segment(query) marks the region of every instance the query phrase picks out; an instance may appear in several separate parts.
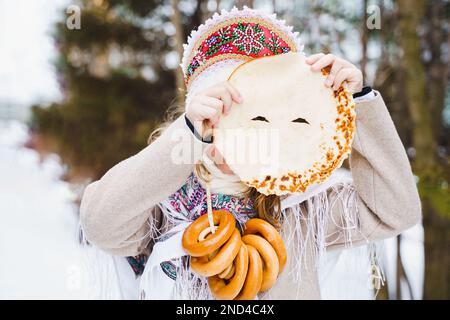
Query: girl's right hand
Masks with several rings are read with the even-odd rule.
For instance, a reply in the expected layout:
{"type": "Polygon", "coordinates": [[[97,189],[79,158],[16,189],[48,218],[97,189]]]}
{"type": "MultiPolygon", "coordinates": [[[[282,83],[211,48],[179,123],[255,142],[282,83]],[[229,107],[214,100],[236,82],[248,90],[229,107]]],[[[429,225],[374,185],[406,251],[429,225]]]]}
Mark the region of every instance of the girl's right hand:
{"type": "Polygon", "coordinates": [[[204,134],[218,124],[222,114],[228,114],[231,108],[232,102],[240,103],[244,102],[240,94],[229,82],[225,81],[209,88],[204,91],[195,94],[186,109],[186,116],[190,122],[194,125],[195,129],[204,137],[204,134]]]}

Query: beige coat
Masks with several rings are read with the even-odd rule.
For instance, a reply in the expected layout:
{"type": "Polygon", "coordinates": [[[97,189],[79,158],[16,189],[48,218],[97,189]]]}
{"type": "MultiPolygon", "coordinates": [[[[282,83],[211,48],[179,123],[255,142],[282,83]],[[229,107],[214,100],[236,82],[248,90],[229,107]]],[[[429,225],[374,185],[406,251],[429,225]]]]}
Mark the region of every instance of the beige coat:
{"type": "MultiPolygon", "coordinates": [[[[200,159],[203,144],[194,137],[182,117],[174,122],[156,141],[137,154],[121,162],[112,168],[99,180],[89,185],[85,191],[80,208],[81,222],[86,237],[90,242],[109,253],[124,256],[133,256],[150,249],[153,240],[145,237],[148,231],[148,220],[152,219],[161,230],[168,227],[156,205],[178,190],[193,171],[194,163],[200,159]],[[179,148],[180,139],[191,146],[192,154],[191,164],[174,164],[171,156],[174,149],[179,148]]],[[[379,92],[374,100],[357,104],[356,134],[350,159],[350,166],[357,194],[359,229],[353,236],[352,244],[357,245],[392,237],[418,223],[421,217],[421,205],[416,186],[406,154],[384,102],[379,92]]],[[[289,269],[293,268],[292,263],[287,266],[266,298],[275,299],[320,299],[320,294],[314,256],[311,247],[307,252],[307,262],[302,268],[302,280],[300,284],[293,281],[289,269]]],[[[327,250],[343,248],[345,243],[338,238],[327,250]]],[[[340,215],[339,208],[335,208],[333,214],[340,215]]],[[[335,230],[331,227],[326,232],[331,235],[335,230]]],[[[288,257],[293,254],[288,252],[288,257]]]]}

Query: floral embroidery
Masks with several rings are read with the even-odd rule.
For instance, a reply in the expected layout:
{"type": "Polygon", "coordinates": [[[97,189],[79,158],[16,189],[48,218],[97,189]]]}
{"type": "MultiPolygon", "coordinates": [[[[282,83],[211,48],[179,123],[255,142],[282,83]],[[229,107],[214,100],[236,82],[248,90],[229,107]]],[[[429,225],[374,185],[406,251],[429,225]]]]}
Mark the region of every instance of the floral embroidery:
{"type": "Polygon", "coordinates": [[[195,53],[194,59],[197,63],[199,65],[203,65],[206,59],[206,56],[204,52],[203,52],[199,49],[198,51],[197,49],[196,55],[195,53]]]}
{"type": "MultiPolygon", "coordinates": [[[[191,173],[184,186],[179,189],[176,193],[169,197],[170,204],[175,210],[181,213],[185,212],[189,212],[189,218],[193,220],[199,216],[205,214],[207,211],[206,196],[206,190],[201,185],[195,175],[191,173]]],[[[238,220],[245,220],[254,215],[253,205],[251,200],[246,200],[235,196],[213,193],[211,196],[212,206],[214,210],[226,210],[233,214],[238,220]]]]}
{"type": "Polygon", "coordinates": [[[213,36],[207,40],[207,44],[210,46],[211,46],[217,43],[218,39],[218,36],[213,36]]]}
{"type": "Polygon", "coordinates": [[[163,271],[167,276],[173,280],[177,279],[176,278],[176,269],[177,269],[174,264],[170,261],[163,261],[165,262],[161,262],[160,265],[163,271]]]}
{"type": "Polygon", "coordinates": [[[239,51],[243,51],[248,55],[253,54],[257,54],[264,48],[265,40],[264,32],[261,27],[257,24],[253,26],[249,24],[245,25],[241,23],[239,23],[235,30],[237,36],[233,43],[239,51]]]}
{"type": "Polygon", "coordinates": [[[142,275],[143,271],[144,271],[145,265],[147,261],[147,255],[143,254],[142,254],[132,257],[128,257],[126,258],[131,267],[134,272],[136,276],[142,275]]]}
{"type": "Polygon", "coordinates": [[[217,33],[218,37],[223,41],[231,37],[231,26],[226,26],[226,27],[219,29],[219,31],[217,33]]]}
{"type": "Polygon", "coordinates": [[[225,44],[221,46],[219,50],[220,50],[221,53],[228,53],[232,52],[233,49],[232,48],[230,44],[225,44]]]}
{"type": "Polygon", "coordinates": [[[187,74],[186,83],[200,66],[204,65],[208,60],[219,56],[222,54],[235,54],[253,58],[275,55],[297,50],[295,48],[291,48],[286,41],[279,36],[272,30],[267,27],[255,22],[240,22],[225,26],[213,33],[201,43],[192,56],[191,61],[187,68],[187,74]]]}

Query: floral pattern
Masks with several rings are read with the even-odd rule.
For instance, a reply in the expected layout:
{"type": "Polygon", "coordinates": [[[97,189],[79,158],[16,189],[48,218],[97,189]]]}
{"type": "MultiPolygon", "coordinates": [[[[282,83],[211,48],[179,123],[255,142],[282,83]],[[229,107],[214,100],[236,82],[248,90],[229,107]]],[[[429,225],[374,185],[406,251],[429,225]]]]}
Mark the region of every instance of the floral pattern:
{"type": "Polygon", "coordinates": [[[228,25],[221,28],[207,37],[198,47],[195,51],[187,68],[186,73],[186,82],[188,82],[197,69],[208,62],[212,58],[218,58],[224,54],[235,54],[253,58],[275,55],[291,51],[295,51],[295,48],[291,48],[286,41],[279,36],[272,30],[262,24],[253,22],[239,22],[234,24],[228,25]]]}
{"type": "Polygon", "coordinates": [[[148,257],[144,254],[142,254],[135,256],[126,258],[129,264],[134,272],[136,276],[142,275],[143,272],[145,267],[146,262],[148,257]]]}
{"type": "Polygon", "coordinates": [[[233,43],[239,51],[244,52],[248,55],[254,54],[258,54],[264,47],[265,43],[265,39],[264,32],[258,24],[253,26],[248,24],[247,25],[239,24],[235,30],[237,37],[233,41],[233,43]]]}
{"type": "MultiPolygon", "coordinates": [[[[189,212],[189,218],[193,220],[207,212],[206,195],[206,190],[201,185],[195,175],[191,173],[184,186],[171,196],[169,198],[171,206],[180,213],[189,212]]],[[[238,220],[246,220],[254,215],[253,205],[252,201],[229,195],[219,194],[212,193],[211,196],[212,206],[214,210],[226,210],[233,214],[238,220]]]]}

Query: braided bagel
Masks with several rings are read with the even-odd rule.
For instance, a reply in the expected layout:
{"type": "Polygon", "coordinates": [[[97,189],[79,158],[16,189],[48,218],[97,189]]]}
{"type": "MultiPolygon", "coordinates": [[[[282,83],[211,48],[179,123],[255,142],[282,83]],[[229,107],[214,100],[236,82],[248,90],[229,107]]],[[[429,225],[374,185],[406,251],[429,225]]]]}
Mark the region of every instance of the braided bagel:
{"type": "Polygon", "coordinates": [[[199,275],[207,277],[213,276],[218,274],[224,271],[233,261],[239,252],[242,243],[239,231],[235,227],[231,236],[225,244],[219,249],[218,253],[210,258],[208,256],[194,257],[191,258],[191,269],[199,275]]]}
{"type": "Polygon", "coordinates": [[[254,300],[261,288],[262,281],[263,277],[263,263],[259,254],[257,250],[253,247],[249,245],[242,245],[246,246],[248,251],[249,263],[247,275],[244,284],[240,293],[235,299],[238,300],[254,300]]]}
{"type": "Polygon", "coordinates": [[[241,245],[239,252],[234,262],[235,270],[234,274],[227,283],[224,279],[222,279],[217,275],[208,278],[208,282],[211,292],[216,299],[221,300],[231,300],[235,298],[239,293],[243,287],[244,283],[248,277],[248,270],[249,258],[246,245],[241,245]]]}
{"type": "Polygon", "coordinates": [[[182,246],[187,253],[193,257],[201,257],[210,254],[224,245],[231,236],[235,229],[235,219],[232,214],[224,210],[219,211],[214,211],[213,214],[214,224],[218,226],[214,234],[210,234],[203,241],[199,241],[199,237],[202,232],[209,227],[208,217],[206,214],[200,217],[185,230],[182,239],[182,246]]]}
{"type": "Polygon", "coordinates": [[[257,250],[263,261],[263,278],[260,291],[266,291],[272,287],[276,280],[279,273],[279,264],[277,254],[268,241],[266,241],[263,237],[255,235],[246,235],[242,237],[242,242],[253,247],[257,250]]]}
{"type": "Polygon", "coordinates": [[[279,263],[279,273],[281,273],[286,263],[287,257],[286,249],[282,238],[278,231],[271,224],[266,221],[258,218],[254,218],[247,221],[245,228],[244,235],[253,234],[258,234],[262,236],[266,241],[268,241],[275,251],[277,255],[279,263]]]}

